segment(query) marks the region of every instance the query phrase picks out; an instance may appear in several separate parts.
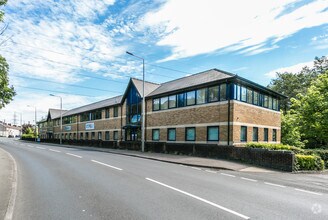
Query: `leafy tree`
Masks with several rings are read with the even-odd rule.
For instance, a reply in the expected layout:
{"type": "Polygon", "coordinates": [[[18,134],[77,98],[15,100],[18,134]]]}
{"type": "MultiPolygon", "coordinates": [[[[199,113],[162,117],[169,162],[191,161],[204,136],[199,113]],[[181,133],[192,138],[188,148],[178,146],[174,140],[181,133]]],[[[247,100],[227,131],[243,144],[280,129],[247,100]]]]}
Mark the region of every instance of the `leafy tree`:
{"type": "Polygon", "coordinates": [[[34,134],[34,129],[32,125],[30,124],[23,124],[22,127],[22,134],[34,134]]]}
{"type": "Polygon", "coordinates": [[[302,139],[308,141],[307,146],[310,148],[328,146],[328,81],[328,70],[324,73],[319,75],[317,79],[314,81],[312,83],[306,94],[299,94],[297,98],[292,100],[292,110],[295,111],[302,137],[302,139]]]}
{"type": "Polygon", "coordinates": [[[306,145],[302,142],[301,138],[301,134],[299,124],[298,125],[299,122],[297,114],[295,114],[295,112],[291,110],[282,115],[281,132],[282,136],[281,137],[281,142],[284,144],[303,148],[306,145]]]}
{"type": "MultiPolygon", "coordinates": [[[[11,86],[9,86],[9,82],[8,75],[9,66],[7,63],[5,58],[0,55],[0,109],[2,108],[11,101],[16,94],[14,88],[11,86]]],[[[0,11],[0,22],[4,21],[3,20],[4,12],[2,11],[0,11]]],[[[6,4],[7,2],[7,0],[0,0],[0,6],[2,6],[6,4]]]]}

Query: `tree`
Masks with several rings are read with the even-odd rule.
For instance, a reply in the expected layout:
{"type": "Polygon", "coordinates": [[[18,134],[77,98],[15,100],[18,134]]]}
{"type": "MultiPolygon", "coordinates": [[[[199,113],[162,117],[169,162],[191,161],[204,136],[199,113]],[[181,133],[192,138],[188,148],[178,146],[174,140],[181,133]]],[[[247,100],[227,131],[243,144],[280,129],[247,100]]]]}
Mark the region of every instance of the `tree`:
{"type": "MultiPolygon", "coordinates": [[[[9,86],[9,82],[8,75],[9,66],[7,63],[5,58],[0,55],[0,109],[2,108],[11,101],[16,94],[14,89],[13,86],[9,86]]],[[[4,12],[2,11],[0,11],[0,22],[4,21],[3,20],[4,12]]],[[[0,6],[2,6],[6,4],[7,2],[7,0],[0,0],[0,6]]]]}
{"type": "Polygon", "coordinates": [[[282,115],[281,129],[281,143],[302,148],[306,145],[302,142],[301,137],[301,135],[298,117],[294,110],[291,110],[282,115]]]}
{"type": "Polygon", "coordinates": [[[328,81],[328,70],[324,73],[319,75],[318,78],[314,81],[312,83],[306,94],[299,94],[296,99],[292,99],[292,110],[295,111],[301,133],[302,139],[307,141],[307,148],[319,147],[328,146],[328,81]]]}

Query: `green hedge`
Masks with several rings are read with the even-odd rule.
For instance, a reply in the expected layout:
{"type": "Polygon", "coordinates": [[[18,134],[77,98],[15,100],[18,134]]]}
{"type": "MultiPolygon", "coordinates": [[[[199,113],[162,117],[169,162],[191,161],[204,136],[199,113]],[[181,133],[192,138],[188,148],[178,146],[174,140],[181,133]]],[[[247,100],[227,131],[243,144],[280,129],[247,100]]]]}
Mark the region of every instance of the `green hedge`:
{"type": "Polygon", "coordinates": [[[308,149],[304,151],[306,152],[305,153],[309,155],[316,155],[321,157],[321,159],[323,159],[325,163],[325,167],[328,168],[328,150],[326,149],[308,149]]]}
{"type": "Polygon", "coordinates": [[[35,138],[35,135],[33,134],[24,134],[23,133],[22,138],[35,138]]]}
{"type": "Polygon", "coordinates": [[[324,168],[324,162],[319,156],[313,155],[306,155],[296,154],[296,162],[295,169],[296,171],[303,170],[323,170],[324,168]]]}
{"type": "Polygon", "coordinates": [[[257,143],[251,142],[246,144],[246,147],[253,148],[259,148],[273,150],[286,150],[294,152],[295,154],[299,154],[304,152],[304,150],[303,149],[288,145],[280,144],[262,143],[257,143]]]}

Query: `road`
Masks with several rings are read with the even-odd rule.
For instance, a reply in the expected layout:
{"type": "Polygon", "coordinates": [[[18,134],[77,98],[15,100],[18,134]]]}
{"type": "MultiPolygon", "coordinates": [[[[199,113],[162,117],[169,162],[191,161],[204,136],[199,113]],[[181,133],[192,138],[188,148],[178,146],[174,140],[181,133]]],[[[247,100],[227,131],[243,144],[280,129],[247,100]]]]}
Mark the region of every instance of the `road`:
{"type": "Polygon", "coordinates": [[[41,144],[24,142],[1,138],[0,147],[11,154],[16,161],[18,173],[17,184],[17,193],[14,208],[13,219],[116,219],[284,219],[328,219],[328,208],[327,175],[301,175],[281,173],[270,174],[252,173],[202,169],[121,155],[41,144]]]}

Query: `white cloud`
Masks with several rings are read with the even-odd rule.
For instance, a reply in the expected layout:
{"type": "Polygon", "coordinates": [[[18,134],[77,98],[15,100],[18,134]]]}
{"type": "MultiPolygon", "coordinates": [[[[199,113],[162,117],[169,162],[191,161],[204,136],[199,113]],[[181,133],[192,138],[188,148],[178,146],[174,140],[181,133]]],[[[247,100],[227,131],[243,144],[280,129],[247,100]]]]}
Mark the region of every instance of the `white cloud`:
{"type": "Polygon", "coordinates": [[[281,73],[288,72],[297,73],[301,71],[303,67],[308,66],[306,67],[312,68],[314,66],[314,62],[312,61],[308,61],[310,62],[305,62],[296,64],[291,66],[284,67],[273,70],[265,74],[266,77],[271,78],[275,78],[277,72],[281,73]]]}
{"type": "Polygon", "coordinates": [[[284,10],[291,5],[297,2],[297,0],[273,0],[269,1],[257,0],[242,1],[238,0],[225,1],[209,0],[194,0],[194,1],[182,0],[178,1],[170,0],[157,11],[148,13],[141,22],[146,28],[151,27],[155,32],[165,27],[165,31],[162,31],[163,37],[156,43],[160,46],[167,46],[172,47],[172,55],[162,60],[164,61],[187,57],[216,51],[224,49],[227,51],[245,49],[248,47],[256,47],[246,52],[250,55],[260,53],[277,48],[274,44],[288,37],[302,29],[321,25],[327,23],[328,19],[328,12],[322,11],[327,5],[327,0],[320,0],[309,3],[288,12],[284,10]],[[262,48],[256,48],[258,45],[263,45],[262,48]]]}
{"type": "Polygon", "coordinates": [[[324,35],[320,35],[312,38],[311,40],[311,44],[317,49],[327,49],[328,47],[328,34],[322,34],[324,35]]]}

